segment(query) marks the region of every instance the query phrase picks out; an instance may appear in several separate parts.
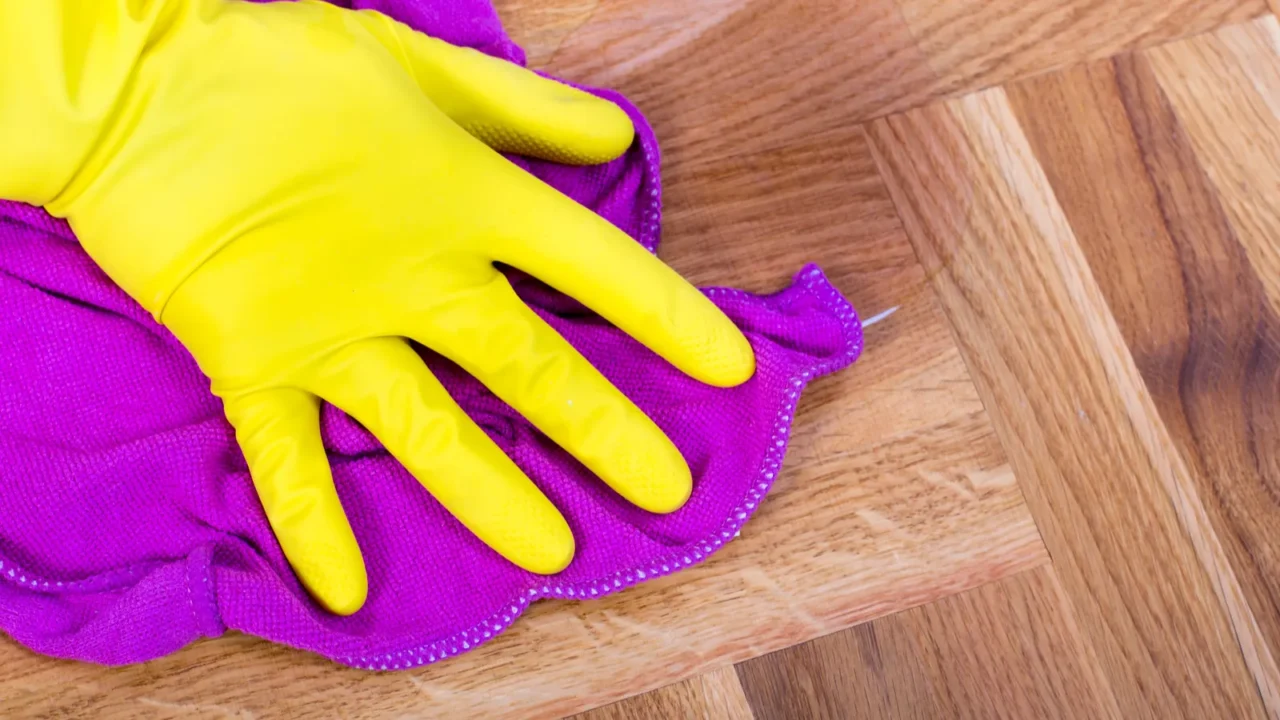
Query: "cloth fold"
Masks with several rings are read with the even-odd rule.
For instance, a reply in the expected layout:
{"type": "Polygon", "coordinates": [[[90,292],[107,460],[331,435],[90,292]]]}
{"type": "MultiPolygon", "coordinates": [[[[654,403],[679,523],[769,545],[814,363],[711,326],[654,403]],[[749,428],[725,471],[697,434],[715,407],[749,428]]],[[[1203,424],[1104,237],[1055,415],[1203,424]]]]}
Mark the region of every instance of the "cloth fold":
{"type": "MultiPolygon", "coordinates": [[[[757,374],[743,386],[722,390],[695,382],[576,302],[527,277],[512,275],[518,293],[669,434],[691,465],[695,488],[687,506],[668,516],[651,515],[628,504],[471,377],[426,349],[422,356],[463,408],[482,425],[563,512],[579,544],[574,563],[555,577],[534,576],[505,562],[448,515],[369,433],[340,411],[326,405],[321,424],[338,490],[366,559],[371,593],[365,607],[350,618],[326,614],[294,578],[269,528],[221,406],[184,347],[103,275],[81,250],[67,225],[30,206],[0,202],[0,477],[0,629],[38,653],[105,664],[135,663],[170,653],[197,639],[233,629],[363,668],[396,669],[431,663],[471,649],[506,630],[533,601],[549,597],[590,600],[700,562],[732,539],[762,501],[780,470],[798,398],[808,380],[851,364],[861,351],[861,327],[853,309],[812,265],[801,268],[789,288],[764,297],[722,287],[703,290],[743,329],[757,353],[757,374]]],[[[613,91],[585,88],[619,103],[635,121],[638,139],[626,156],[606,165],[583,168],[517,158],[512,160],[612,222],[650,250],[658,248],[661,192],[657,141],[638,109],[613,91]]],[[[377,10],[431,35],[523,64],[524,54],[504,33],[494,9],[484,0],[358,0],[334,4],[377,10]]]]}

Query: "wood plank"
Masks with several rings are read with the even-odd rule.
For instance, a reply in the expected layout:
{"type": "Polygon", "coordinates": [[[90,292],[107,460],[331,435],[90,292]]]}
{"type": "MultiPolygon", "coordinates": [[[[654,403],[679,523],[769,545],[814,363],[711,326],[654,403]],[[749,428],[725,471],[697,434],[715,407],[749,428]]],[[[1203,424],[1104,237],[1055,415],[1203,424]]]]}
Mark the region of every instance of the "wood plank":
{"type": "Polygon", "coordinates": [[[757,719],[856,718],[1096,718],[1121,717],[1086,645],[1081,641],[1069,606],[1051,567],[1031,571],[740,664],[737,670],[757,719]]]}
{"type": "Polygon", "coordinates": [[[429,668],[381,674],[342,669],[320,659],[243,637],[204,642],[146,666],[109,670],[33,658],[10,644],[0,645],[0,717],[18,688],[32,689],[26,700],[98,714],[116,708],[145,715],[155,703],[214,706],[261,717],[400,714],[505,717],[561,716],[598,706],[967,589],[1048,561],[1039,537],[938,304],[895,216],[885,186],[878,179],[865,138],[856,127],[843,136],[838,154],[816,138],[767,144],[760,151],[727,157],[672,157],[665,195],[669,218],[663,256],[701,284],[725,283],[762,291],[777,289],[808,260],[830,269],[831,280],[867,314],[898,306],[897,312],[868,330],[866,352],[855,368],[816,382],[804,396],[784,471],[766,502],[738,538],[707,563],[604,600],[581,603],[541,603],[497,641],[429,668]]]}
{"type": "MultiPolygon", "coordinates": [[[[1137,48],[1152,46],[1259,16],[1267,12],[1266,3],[1253,0],[1090,0],[1045,1],[982,0],[898,0],[907,23],[941,81],[924,93],[926,98],[954,95],[1000,84],[1085,61],[1103,58],[1137,48]]],[[[901,102],[895,109],[906,109],[901,102]]]]}
{"type": "Polygon", "coordinates": [[[693,720],[751,720],[754,716],[733,667],[729,666],[685,681],[574,716],[574,720],[667,720],[678,718],[693,720]]]}
{"type": "Polygon", "coordinates": [[[537,66],[590,84],[617,87],[635,99],[656,126],[668,150],[696,147],[701,154],[726,155],[745,149],[758,150],[781,137],[799,139],[948,97],[1132,48],[1151,45],[1266,13],[1266,0],[820,0],[706,0],[695,4],[680,0],[553,0],[533,14],[529,0],[500,0],[499,13],[513,18],[512,33],[518,41],[532,43],[537,66]]]}
{"type": "MultiPolygon", "coordinates": [[[[1252,672],[1271,708],[1280,708],[1280,676],[1275,659],[1280,648],[1280,546],[1273,530],[1280,521],[1280,507],[1271,491],[1280,475],[1266,460],[1269,432],[1280,417],[1280,325],[1265,290],[1267,270],[1251,262],[1242,237],[1264,254],[1277,246],[1276,236],[1256,232],[1257,224],[1232,223],[1188,140],[1198,131],[1177,119],[1145,56],[1128,56],[1011,86],[1012,102],[1081,246],[1191,481],[1208,525],[1188,523],[1206,536],[1194,537],[1252,672]]],[[[1199,128],[1233,139],[1237,161],[1280,138],[1276,117],[1243,103],[1198,117],[1199,128]],[[1271,117],[1270,127],[1256,127],[1250,120],[1271,117]]],[[[1174,94],[1210,103],[1224,95],[1186,88],[1230,88],[1249,95],[1242,68],[1280,67],[1274,52],[1266,62],[1242,58],[1228,66],[1164,73],[1174,94]]],[[[1211,46],[1219,39],[1263,40],[1275,19],[1152,50],[1151,55],[1175,61],[1232,56],[1211,46]]],[[[1248,177],[1239,172],[1223,187],[1251,189],[1237,200],[1240,218],[1249,218],[1275,200],[1252,189],[1276,183],[1277,175],[1263,163],[1248,177]]]]}
{"type": "Polygon", "coordinates": [[[653,122],[667,152],[720,157],[744,150],[756,151],[852,125],[878,100],[884,105],[904,87],[929,86],[936,80],[893,0],[808,0],[780,3],[763,0],[708,0],[694,4],[679,0],[603,0],[589,21],[565,37],[544,68],[591,84],[615,87],[629,95],[653,122]]]}
{"type": "Polygon", "coordinates": [[[793,720],[857,718],[863,720],[924,718],[941,717],[941,710],[933,684],[916,643],[902,617],[916,610],[908,610],[741,663],[736,668],[749,702],[758,720],[793,720]]]}
{"type": "Polygon", "coordinates": [[[1229,567],[1214,543],[1205,511],[1075,235],[1002,90],[996,89],[872,123],[873,145],[913,243],[953,323],[969,365],[1019,477],[1085,640],[1097,655],[1123,716],[1192,717],[1258,717],[1266,712],[1219,595],[1230,592],[1218,574],[1229,567]]]}
{"type": "Polygon", "coordinates": [[[734,285],[759,293],[774,292],[803,260],[817,262],[866,318],[892,310],[891,318],[867,330],[866,348],[855,372],[862,374],[859,391],[845,386],[843,377],[813,388],[809,399],[818,409],[832,403],[848,406],[858,417],[843,417],[839,427],[814,428],[834,443],[817,446],[794,444],[792,453],[803,453],[803,462],[821,462],[824,453],[840,452],[837,446],[874,423],[885,436],[945,423],[983,409],[941,310],[907,239],[860,128],[851,127],[835,136],[805,139],[775,148],[723,158],[706,158],[681,151],[667,160],[663,256],[683,275],[701,286],[732,276],[734,285]],[[860,394],[852,404],[849,392],[860,394]]]}
{"type": "MultiPolygon", "coordinates": [[[[972,419],[857,450],[812,451],[817,460],[790,468],[789,489],[773,496],[740,538],[702,566],[597,602],[540,604],[503,636],[465,655],[431,667],[392,673],[371,673],[338,667],[322,659],[240,636],[205,641],[147,665],[109,669],[36,657],[9,642],[0,645],[0,661],[7,669],[0,681],[0,717],[34,702],[98,715],[121,705],[142,714],[154,704],[218,706],[270,718],[302,713],[328,716],[357,706],[366,717],[391,712],[437,713],[448,711],[488,717],[558,716],[590,708],[818,636],[885,613],[928,601],[1046,561],[1007,466],[983,467],[1004,459],[985,419],[972,419]]],[[[839,448],[839,436],[833,433],[808,442],[839,448]]]]}
{"type": "Polygon", "coordinates": [[[1237,238],[1254,270],[1256,281],[1273,314],[1280,314],[1280,199],[1263,189],[1275,189],[1280,171],[1280,127],[1280,22],[1272,15],[1256,22],[1230,27],[1211,34],[1156,49],[1148,54],[1161,86],[1182,121],[1202,166],[1218,191],[1237,238]]]}

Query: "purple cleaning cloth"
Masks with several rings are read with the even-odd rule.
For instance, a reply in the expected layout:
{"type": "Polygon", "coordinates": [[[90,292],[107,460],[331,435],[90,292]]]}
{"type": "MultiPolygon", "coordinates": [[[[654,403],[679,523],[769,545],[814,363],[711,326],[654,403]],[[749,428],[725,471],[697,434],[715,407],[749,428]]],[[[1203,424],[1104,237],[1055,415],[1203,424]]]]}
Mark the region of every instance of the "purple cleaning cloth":
{"type": "MultiPolygon", "coordinates": [[[[746,332],[758,356],[758,373],[742,387],[721,390],[697,383],[576,303],[525,278],[515,278],[520,294],[671,436],[690,464],[695,485],[689,504],[669,517],[634,509],[470,377],[426,350],[423,355],[453,395],[565,514],[578,542],[573,564],[553,578],[533,575],[512,566],[475,539],[355,422],[328,405],[321,424],[338,491],[367,560],[370,593],[366,606],[352,617],[335,617],[319,608],[295,579],[270,530],[219,402],[185,349],[93,265],[66,225],[29,206],[0,202],[0,574],[0,629],[38,653],[105,664],[135,663],[168,654],[199,638],[233,629],[363,668],[398,669],[429,663],[466,651],[499,634],[539,597],[593,599],[697,563],[731,540],[762,501],[780,469],[797,400],[807,380],[851,364],[861,350],[861,328],[855,312],[812,265],[801,270],[789,288],[766,297],[728,289],[704,290],[746,332]]],[[[659,155],[653,132],[636,108],[615,93],[592,90],[620,103],[637,123],[638,141],[623,158],[600,167],[578,168],[516,159],[530,171],[616,224],[651,251],[657,247],[660,219],[659,155]]],[[[362,0],[345,5],[378,10],[429,34],[519,63],[525,62],[486,0],[362,0]]]]}

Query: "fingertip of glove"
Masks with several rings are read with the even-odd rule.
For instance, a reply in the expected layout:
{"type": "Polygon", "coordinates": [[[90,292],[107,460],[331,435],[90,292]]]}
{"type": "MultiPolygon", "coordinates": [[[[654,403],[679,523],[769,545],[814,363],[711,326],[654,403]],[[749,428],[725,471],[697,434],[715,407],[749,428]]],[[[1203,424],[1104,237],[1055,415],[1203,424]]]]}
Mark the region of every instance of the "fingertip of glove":
{"type": "Polygon", "coordinates": [[[318,600],[329,612],[341,616],[349,616],[360,610],[367,600],[368,590],[367,579],[362,578],[345,578],[340,581],[332,583],[322,589],[312,590],[318,600]]]}
{"type": "Polygon", "coordinates": [[[690,373],[694,378],[714,387],[729,388],[739,386],[752,378],[756,370],[756,358],[754,349],[744,333],[728,318],[720,313],[703,335],[696,351],[697,363],[690,373]]]}
{"type": "Polygon", "coordinates": [[[648,442],[635,445],[624,452],[630,456],[624,466],[629,466],[627,477],[615,480],[615,485],[631,503],[648,512],[659,514],[670,514],[682,508],[690,498],[692,491],[692,475],[688,465],[678,448],[655,426],[651,426],[652,435],[648,442]]]}
{"type": "Polygon", "coordinates": [[[637,504],[644,509],[650,512],[663,515],[674,513],[685,506],[692,494],[692,477],[687,465],[682,460],[675,472],[675,476],[660,485],[661,490],[652,493],[637,504]]]}
{"type": "Polygon", "coordinates": [[[734,387],[745,383],[754,376],[756,368],[756,359],[754,350],[744,335],[735,328],[731,338],[727,341],[722,365],[718,367],[717,371],[711,379],[711,383],[719,387],[734,387]]]}
{"type": "Polygon", "coordinates": [[[594,107],[589,113],[600,116],[593,123],[583,123],[589,128],[593,128],[594,132],[586,131],[580,139],[580,151],[591,163],[601,163],[611,161],[623,155],[633,144],[635,136],[635,128],[631,119],[621,107],[614,103],[604,99],[589,95],[590,101],[594,107]]]}
{"type": "Polygon", "coordinates": [[[635,127],[629,115],[617,103],[551,78],[539,78],[539,82],[521,86],[523,97],[514,98],[512,127],[519,128],[523,125],[530,130],[530,134],[542,140],[545,147],[536,148],[534,153],[551,160],[575,164],[596,164],[610,161],[624,154],[634,141],[635,127]]]}
{"type": "Polygon", "coordinates": [[[538,77],[537,82],[512,84],[501,103],[494,102],[455,113],[455,119],[472,135],[496,150],[521,154],[570,165],[593,165],[611,161],[623,155],[631,146],[635,137],[635,127],[629,115],[616,103],[554,80],[538,77]]]}
{"type": "Polygon", "coordinates": [[[541,543],[518,564],[531,572],[541,575],[554,575],[566,569],[573,559],[576,552],[576,542],[566,523],[562,532],[558,531],[541,543]]]}

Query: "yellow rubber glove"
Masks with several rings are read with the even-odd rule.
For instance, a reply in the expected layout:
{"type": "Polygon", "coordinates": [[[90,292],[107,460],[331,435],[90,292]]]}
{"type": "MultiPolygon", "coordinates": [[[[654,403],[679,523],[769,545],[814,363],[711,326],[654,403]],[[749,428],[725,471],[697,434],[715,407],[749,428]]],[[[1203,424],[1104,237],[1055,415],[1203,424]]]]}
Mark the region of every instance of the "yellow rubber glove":
{"type": "Polygon", "coordinates": [[[223,401],[274,533],[305,587],[334,613],[352,614],[366,599],[367,582],[361,555],[334,488],[317,424],[321,400],[330,401],[367,427],[454,516],[499,554],[536,573],[558,573],[574,555],[574,538],[560,513],[452,400],[405,340],[413,339],[456,361],[636,506],[661,514],[681,507],[691,491],[690,472],[678,451],[655,425],[517,297],[493,263],[518,267],[576,298],[693,377],[720,387],[744,382],[755,370],[746,338],[705,297],[616,228],[510,163],[496,151],[515,151],[562,162],[595,163],[619,156],[631,143],[634,129],[620,108],[504,62],[424,36],[377,13],[344,10],[314,1],[257,5],[231,0],[0,0],[0,196],[36,204],[69,219],[89,256],[187,346],[223,401]]]}

